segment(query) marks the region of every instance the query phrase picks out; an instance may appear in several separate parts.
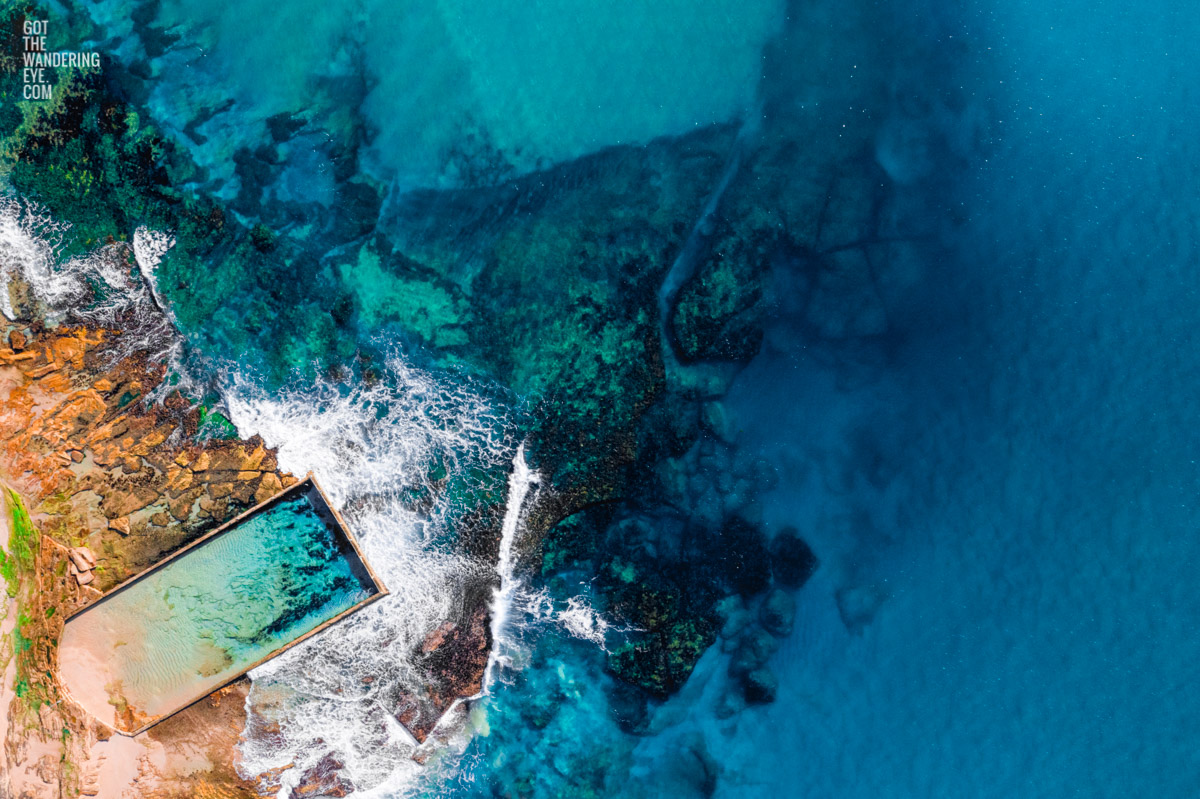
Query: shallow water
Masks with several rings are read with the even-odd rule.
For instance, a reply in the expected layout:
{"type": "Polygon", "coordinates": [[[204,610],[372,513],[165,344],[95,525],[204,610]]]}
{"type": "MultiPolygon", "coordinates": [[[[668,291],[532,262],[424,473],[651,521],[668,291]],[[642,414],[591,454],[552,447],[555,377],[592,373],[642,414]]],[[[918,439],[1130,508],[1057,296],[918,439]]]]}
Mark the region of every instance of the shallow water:
{"type": "MultiPolygon", "coordinates": [[[[783,21],[780,0],[679,2],[508,2],[481,8],[469,3],[416,0],[400,3],[247,2],[236,5],[170,0],[154,7],[153,26],[187,43],[163,54],[127,38],[121,46],[151,58],[156,72],[151,106],[165,123],[183,129],[192,119],[200,122],[189,135],[201,162],[235,194],[232,156],[239,147],[270,143],[265,120],[279,113],[303,115],[323,131],[288,151],[290,170],[274,189],[279,199],[331,202],[335,165],[325,147],[329,142],[350,143],[371,131],[360,166],[368,173],[406,187],[485,182],[620,143],[641,142],[742,115],[753,102],[761,47],[783,21]]],[[[108,30],[128,30],[135,2],[100,0],[87,4],[108,30]]]]}
{"type": "Polygon", "coordinates": [[[314,508],[307,491],[289,497],[169,561],[68,620],[59,645],[61,675],[70,693],[98,718],[130,732],[183,707],[378,592],[354,550],[314,508]]]}

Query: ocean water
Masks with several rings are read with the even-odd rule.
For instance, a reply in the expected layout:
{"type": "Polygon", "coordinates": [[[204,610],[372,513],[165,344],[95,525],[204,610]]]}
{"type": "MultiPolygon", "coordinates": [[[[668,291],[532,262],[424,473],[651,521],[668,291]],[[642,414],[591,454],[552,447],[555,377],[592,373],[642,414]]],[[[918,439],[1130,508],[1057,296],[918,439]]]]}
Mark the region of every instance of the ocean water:
{"type": "Polygon", "coordinates": [[[742,116],[753,102],[763,44],[779,28],[785,14],[781,0],[646,3],[628,0],[598,6],[581,0],[492,4],[415,0],[399,3],[246,2],[236,5],[178,0],[149,5],[120,0],[98,0],[85,4],[126,57],[147,59],[154,78],[149,104],[158,120],[184,131],[200,163],[228,197],[240,188],[233,157],[239,149],[271,143],[266,120],[281,113],[308,122],[313,132],[286,148],[287,174],[271,188],[274,198],[328,204],[334,199],[332,175],[349,149],[360,171],[404,188],[486,182],[619,143],[639,142],[742,116]],[[137,7],[152,15],[146,26],[132,24],[137,7]],[[163,40],[177,37],[184,45],[164,50],[163,40]]]}
{"type": "Polygon", "coordinates": [[[1188,673],[1200,649],[1194,626],[1200,607],[1189,577],[1200,557],[1195,535],[1197,479],[1194,384],[1200,366],[1194,329],[1198,274],[1195,124],[1200,113],[1195,86],[1183,77],[1198,66],[1199,10],[1186,4],[934,3],[870,12],[831,8],[797,14],[818,31],[793,31],[796,75],[769,75],[766,90],[837,125],[830,98],[846,99],[865,64],[890,87],[892,101],[869,108],[878,119],[874,157],[901,188],[900,209],[926,218],[937,245],[924,252],[917,279],[881,297],[889,320],[885,334],[859,341],[823,341],[806,330],[793,272],[776,267],[781,297],[763,350],[727,395],[743,456],[766,457],[782,476],[761,509],[769,526],[798,525],[823,561],[799,595],[796,629],[771,659],[781,684],[775,703],[721,718],[728,654],[708,651],[683,691],[654,712],[649,735],[632,740],[618,729],[595,657],[547,632],[532,660],[451,787],[431,787],[437,795],[501,795],[515,774],[528,774],[534,795],[564,794],[590,767],[607,795],[755,797],[954,796],[1192,796],[1200,787],[1194,718],[1200,695],[1188,673]],[[530,732],[524,709],[553,689],[571,697],[550,725],[530,732]],[[824,55],[832,80],[804,84],[824,55]],[[895,46],[891,54],[870,53],[883,40],[895,46]],[[812,41],[832,30],[840,41],[812,41]]]}
{"type": "Polygon", "coordinates": [[[145,575],[68,620],[60,640],[60,673],[70,694],[99,719],[130,732],[186,706],[272,654],[379,592],[356,553],[335,531],[323,503],[311,488],[291,495],[145,575]]]}
{"type": "MultiPolygon", "coordinates": [[[[354,150],[353,166],[393,187],[481,185],[621,142],[639,143],[717,120],[740,123],[742,149],[723,172],[733,189],[759,143],[786,137],[803,156],[801,173],[823,176],[849,139],[881,189],[870,246],[902,249],[864,295],[812,289],[803,252],[772,260],[763,347],[724,394],[734,464],[765,462],[778,479],[755,503],[769,533],[796,526],[822,563],[796,597],[796,625],[768,661],[780,684],[775,702],[729,712],[731,652],[711,646],[677,695],[652,705],[632,733],[626,692],[603,667],[612,632],[622,624],[582,580],[564,604],[510,562],[501,567],[497,640],[487,685],[450,745],[420,769],[380,693],[336,703],[326,690],[349,671],[403,681],[405,652],[453,585],[496,569],[445,547],[455,516],[452,497],[419,514],[406,499],[438,458],[456,475],[497,469],[521,476],[506,492],[506,545],[519,544],[527,493],[541,490],[517,454],[535,398],[512,397],[474,375],[417,369],[405,342],[385,341],[381,381],[347,387],[320,380],[271,393],[250,370],[229,372],[221,390],[238,429],[280,447],[281,466],[325,478],[393,593],[327,634],[338,646],[307,646],[255,671],[250,706],[281,725],[278,738],[246,734],[241,749],[250,772],[296,763],[295,775],[332,750],[362,796],[575,795],[670,797],[1195,796],[1200,789],[1193,665],[1200,653],[1196,520],[1198,237],[1199,10],[1183,2],[925,2],[684,5],[534,3],[482,13],[456,4],[282,6],[269,27],[253,3],[226,17],[206,4],[161,3],[140,31],[120,2],[87,5],[116,48],[150,64],[148,106],[189,141],[210,190],[231,198],[240,188],[230,157],[267,139],[266,119],[285,111],[314,121],[315,138],[290,141],[285,168],[263,188],[264,202],[331,202],[341,151],[354,150]],[[182,39],[159,53],[147,29],[182,39]]],[[[33,233],[0,214],[0,231],[45,262],[33,233]]],[[[860,230],[821,255],[857,249],[860,230]]]]}

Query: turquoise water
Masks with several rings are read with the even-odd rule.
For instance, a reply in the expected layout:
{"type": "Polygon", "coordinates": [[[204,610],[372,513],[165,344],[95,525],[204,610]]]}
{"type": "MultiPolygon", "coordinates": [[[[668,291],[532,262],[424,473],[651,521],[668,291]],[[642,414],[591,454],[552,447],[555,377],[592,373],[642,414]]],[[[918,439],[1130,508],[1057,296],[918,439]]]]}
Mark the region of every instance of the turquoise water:
{"type": "Polygon", "coordinates": [[[728,655],[710,650],[681,694],[653,712],[646,735],[628,736],[594,650],[548,632],[510,692],[497,697],[490,736],[473,744],[474,764],[440,795],[489,795],[518,780],[528,795],[549,796],[594,784],[612,796],[829,797],[1194,796],[1200,787],[1195,724],[1200,695],[1190,674],[1200,648],[1194,626],[1200,610],[1191,576],[1200,561],[1195,383],[1200,367],[1195,329],[1198,288],[1196,126],[1200,105],[1194,83],[1200,13],[1191,3],[930,3],[876,12],[834,5],[800,14],[790,69],[770,82],[782,101],[807,102],[816,125],[842,125],[850,81],[869,69],[884,73],[894,102],[868,104],[877,130],[875,157],[906,189],[898,212],[921,217],[941,248],[926,256],[919,279],[882,293],[889,325],[881,337],[838,343],[812,336],[801,281],[784,267],[775,276],[795,299],[780,302],[762,354],[740,375],[726,400],[742,429],[739,451],[771,460],[782,478],[761,508],[769,525],[799,525],[823,563],[797,597],[797,627],[770,660],[781,684],[774,704],[724,716],[728,655]],[[567,695],[545,723],[545,696],[567,695]],[[824,69],[828,78],[805,85],[802,77],[824,69]]]}
{"type": "Polygon", "coordinates": [[[63,682],[74,698],[108,724],[115,714],[119,728],[131,730],[171,713],[229,681],[254,664],[378,592],[357,555],[337,533],[322,502],[315,508],[310,489],[298,493],[190,550],[70,618],[64,629],[59,648],[63,682]]]}
{"type": "MultiPolygon", "coordinates": [[[[250,326],[307,354],[286,323],[270,327],[295,285],[313,285],[337,326],[351,346],[393,353],[367,376],[274,394],[254,370],[237,363],[227,389],[242,433],[264,432],[290,468],[329,469],[392,574],[412,586],[404,611],[360,617],[320,659],[277,661],[255,679],[289,701],[277,737],[245,744],[250,771],[335,757],[360,795],[724,797],[1127,796],[1193,797],[1200,791],[1196,686],[1197,449],[1198,152],[1200,11],[1187,3],[928,1],[915,3],[663,4],[509,4],[485,18],[460,4],[285,4],[267,28],[261,6],[161,3],[137,18],[118,2],[88,4],[146,78],[144,102],[205,166],[196,183],[305,238],[306,253],[274,273],[263,264],[223,273],[219,309],[184,330],[208,357],[256,357],[250,326]],[[821,561],[810,582],[793,592],[795,625],[763,643],[776,701],[747,706],[735,663],[745,652],[735,634],[716,641],[673,697],[652,697],[613,677],[606,654],[626,633],[611,572],[587,566],[524,575],[496,683],[472,714],[462,756],[445,756],[418,774],[383,702],[330,700],[345,673],[402,679],[405,619],[448,613],[447,585],[486,566],[439,549],[450,536],[423,507],[439,473],[508,461],[515,442],[488,437],[513,405],[520,420],[557,413],[556,398],[474,394],[471,354],[492,343],[464,332],[480,301],[462,288],[477,278],[501,310],[481,322],[500,341],[531,327],[558,344],[571,307],[596,308],[589,343],[616,363],[643,343],[620,339],[622,315],[661,286],[666,266],[592,285],[592,271],[640,264],[639,230],[591,233],[611,218],[667,215],[687,187],[654,170],[677,151],[705,184],[680,229],[694,247],[655,238],[651,247],[717,261],[740,245],[729,229],[752,216],[814,231],[805,248],[763,248],[762,341],[729,383],[697,375],[692,393],[721,400],[721,414],[695,448],[689,506],[672,497],[594,543],[596,562],[631,539],[664,580],[718,568],[742,554],[719,539],[689,562],[669,559],[687,525],[737,508],[774,536],[794,526],[821,561]],[[557,196],[577,205],[578,239],[530,230],[557,196]],[[257,161],[242,157],[269,142],[268,118],[283,112],[312,124],[257,161]],[[404,194],[411,187],[475,188],[556,163],[562,166],[495,193],[404,194]],[[345,229],[340,201],[372,179],[385,187],[345,229]],[[717,120],[736,125],[719,147],[678,136],[717,120]],[[488,235],[525,255],[520,275],[502,274],[488,235]],[[416,372],[434,350],[462,371],[416,372]],[[608,161],[579,159],[619,143],[637,144],[608,161]],[[744,474],[773,475],[747,500],[744,474]],[[432,565],[405,548],[423,543],[438,554],[432,565]],[[636,189],[668,187],[648,205],[636,189]],[[378,259],[393,246],[415,261],[378,259]]],[[[515,349],[487,379],[554,369],[557,350],[537,362],[515,349]]],[[[194,299],[182,283],[167,292],[183,312],[194,299]]],[[[697,410],[657,416],[661,428],[697,410]]]]}
{"type": "MultiPolygon", "coordinates": [[[[623,142],[638,142],[741,116],[753,102],[762,45],[783,21],[783,2],[767,0],[746,4],[729,0],[593,3],[580,1],[478,4],[429,0],[351,4],[309,2],[220,4],[170,0],[153,6],[154,28],[185,43],[160,54],[154,43],[146,47],[154,72],[150,103],[163,123],[181,128],[198,121],[187,133],[201,162],[231,197],[238,189],[233,160],[238,148],[270,141],[266,121],[275,114],[294,114],[317,129],[287,149],[288,173],[271,189],[278,199],[329,204],[334,194],[333,173],[349,168],[407,187],[491,180],[623,142]]],[[[130,30],[134,2],[105,0],[87,4],[115,30],[130,30]]],[[[120,46],[137,52],[135,38],[120,46]]]]}

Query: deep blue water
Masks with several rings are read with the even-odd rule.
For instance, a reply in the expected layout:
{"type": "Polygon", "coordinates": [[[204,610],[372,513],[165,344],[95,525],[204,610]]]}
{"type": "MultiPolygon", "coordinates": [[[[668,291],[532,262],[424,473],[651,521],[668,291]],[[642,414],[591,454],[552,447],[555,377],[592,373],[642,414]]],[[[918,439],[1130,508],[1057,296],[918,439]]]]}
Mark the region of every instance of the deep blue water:
{"type": "MultiPolygon", "coordinates": [[[[612,794],[687,795],[705,784],[695,751],[707,750],[720,770],[714,794],[721,797],[984,796],[1192,796],[1200,789],[1195,720],[1200,694],[1189,674],[1200,647],[1195,625],[1200,605],[1191,581],[1200,553],[1196,535],[1197,439],[1195,424],[1197,257],[1197,91],[1187,76],[1196,69],[1200,11],[1186,4],[1054,3],[978,3],[952,10],[937,2],[896,12],[895,37],[843,42],[849,49],[908,48],[892,66],[895,86],[964,87],[969,106],[916,120],[916,139],[967,136],[973,113],[986,117],[991,139],[937,185],[937,235],[946,248],[913,290],[889,298],[892,328],[885,341],[836,349],[803,342],[783,309],[763,352],[737,380],[729,401],[744,429],[739,447],[772,459],[784,476],[763,510],[768,523],[800,525],[824,561],[800,595],[798,628],[771,661],[782,682],[778,702],[722,722],[712,712],[724,676],[719,654],[710,652],[681,695],[658,711],[659,735],[641,740],[607,784],[612,794]],[[852,633],[839,612],[838,594],[865,607],[869,620],[852,633]]],[[[479,780],[514,746],[557,768],[575,754],[612,757],[600,741],[620,736],[584,709],[553,731],[569,742],[550,744],[541,733],[480,744],[479,780]]],[[[584,704],[598,699],[575,655],[560,657],[584,704]]],[[[499,705],[515,705],[545,689],[546,676],[533,674],[499,705]]],[[[915,212],[928,213],[929,196],[911,198],[915,212]]]]}
{"type": "MultiPolygon", "coordinates": [[[[659,5],[502,4],[493,23],[456,4],[290,4],[276,28],[251,24],[264,12],[253,3],[226,19],[215,5],[163,2],[157,25],[198,43],[150,60],[157,83],[147,103],[169,128],[208,108],[193,155],[210,170],[206,191],[237,195],[231,152],[266,140],[266,118],[301,102],[329,139],[292,147],[267,199],[330,206],[335,166],[327,141],[366,137],[360,169],[392,187],[389,202],[413,186],[460,186],[526,172],[619,143],[640,143],[731,119],[748,138],[792,135],[813,174],[838,157],[839,130],[866,132],[863,157],[889,189],[883,231],[906,231],[903,252],[857,319],[863,335],[835,335],[815,322],[800,256],[771,262],[772,306],[761,351],[735,379],[724,400],[736,432],[734,462],[765,460],[780,478],[756,508],[769,531],[797,526],[822,563],[797,596],[797,625],[769,661],[781,684],[775,703],[727,713],[729,653],[711,647],[679,694],[652,709],[645,735],[624,733],[601,649],[530,613],[511,633],[517,657],[475,712],[466,752],[389,783],[389,763],[348,758],[383,794],[691,797],[1196,796],[1200,791],[1194,663],[1200,658],[1197,513],[1198,244],[1200,8],[1180,2],[926,2],[659,5]],[[384,80],[355,84],[355,58],[384,80]],[[303,75],[316,75],[323,92],[307,96],[303,75]],[[253,32],[245,59],[234,31],[253,32]],[[527,30],[531,46],[506,51],[527,30]]],[[[303,394],[272,415],[260,399],[234,421],[284,447],[282,466],[342,470],[336,494],[418,462],[419,431],[384,435],[370,425],[305,418],[307,438],[287,432],[306,406],[303,394]],[[391,462],[354,453],[385,447],[391,462]],[[305,442],[305,454],[286,452],[289,437],[305,442]]],[[[90,5],[95,18],[121,36],[128,8],[111,0],[90,5]]],[[[461,442],[442,430],[435,437],[448,452],[461,442]]],[[[437,413],[467,398],[442,393],[437,413]]]]}

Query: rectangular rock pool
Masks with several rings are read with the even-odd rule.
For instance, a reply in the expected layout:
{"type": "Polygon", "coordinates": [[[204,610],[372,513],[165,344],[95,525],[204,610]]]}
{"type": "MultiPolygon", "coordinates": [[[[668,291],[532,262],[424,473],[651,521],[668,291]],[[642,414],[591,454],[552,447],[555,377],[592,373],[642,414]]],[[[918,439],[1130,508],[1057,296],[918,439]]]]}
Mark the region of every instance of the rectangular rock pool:
{"type": "Polygon", "coordinates": [[[387,592],[372,572],[354,540],[311,476],[231,521],[112,591],[66,620],[58,651],[60,685],[73,699],[96,718],[124,734],[134,734],[207,695],[260,664],[387,592]]]}

